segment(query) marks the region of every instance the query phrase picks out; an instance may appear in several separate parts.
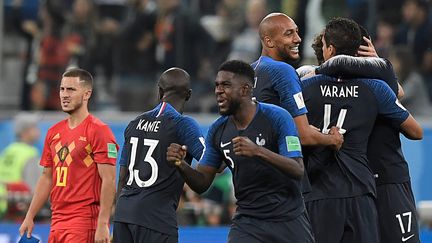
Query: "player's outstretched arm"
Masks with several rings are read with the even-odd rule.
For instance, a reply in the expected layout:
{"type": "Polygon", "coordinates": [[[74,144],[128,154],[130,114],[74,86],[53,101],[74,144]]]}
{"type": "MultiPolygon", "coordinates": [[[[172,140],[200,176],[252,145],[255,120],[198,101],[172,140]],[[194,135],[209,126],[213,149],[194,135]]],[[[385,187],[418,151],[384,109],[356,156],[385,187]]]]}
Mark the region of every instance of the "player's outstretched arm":
{"type": "Polygon", "coordinates": [[[245,137],[236,137],[232,140],[233,144],[233,150],[236,155],[251,157],[256,156],[266,161],[270,164],[274,166],[288,176],[296,179],[300,180],[304,174],[304,166],[302,158],[289,158],[273,152],[264,147],[259,146],[252,142],[249,138],[245,137]]]}
{"type": "Polygon", "coordinates": [[[210,186],[217,172],[217,169],[209,166],[198,165],[196,170],[192,168],[189,164],[184,161],[185,155],[186,157],[187,148],[186,146],[173,143],[167,148],[167,162],[177,167],[178,170],[185,180],[185,181],[193,191],[200,194],[205,192],[210,186]]]}
{"type": "Polygon", "coordinates": [[[110,164],[106,164],[98,163],[97,166],[99,175],[102,181],[101,189],[100,204],[100,208],[95,235],[95,242],[99,243],[100,242],[109,242],[110,237],[109,230],[109,219],[111,214],[111,210],[113,203],[115,195],[115,166],[110,164]]]}
{"type": "Polygon", "coordinates": [[[19,229],[19,234],[22,236],[27,231],[27,237],[30,238],[34,227],[34,223],[33,220],[35,216],[39,211],[48,199],[52,185],[52,167],[44,167],[42,174],[37,183],[34,194],[29,209],[23,222],[19,229]]]}
{"type": "Polygon", "coordinates": [[[344,140],[343,136],[339,132],[337,133],[330,132],[329,134],[324,134],[310,126],[306,115],[295,116],[294,121],[298,130],[299,135],[301,143],[304,146],[322,145],[327,146],[333,146],[335,150],[339,150],[341,147],[344,140]]]}
{"type": "Polygon", "coordinates": [[[406,137],[409,139],[416,140],[421,140],[423,137],[423,130],[419,123],[416,121],[412,115],[409,115],[407,119],[401,124],[401,131],[404,135],[406,137]]]}

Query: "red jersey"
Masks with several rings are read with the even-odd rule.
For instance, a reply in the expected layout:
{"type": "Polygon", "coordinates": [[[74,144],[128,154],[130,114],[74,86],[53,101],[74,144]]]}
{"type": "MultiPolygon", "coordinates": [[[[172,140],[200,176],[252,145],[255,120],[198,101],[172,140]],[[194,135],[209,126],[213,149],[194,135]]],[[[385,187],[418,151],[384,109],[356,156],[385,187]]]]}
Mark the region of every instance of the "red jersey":
{"type": "Polygon", "coordinates": [[[46,137],[42,156],[40,164],[45,167],[52,167],[53,177],[52,175],[53,182],[50,197],[51,201],[52,217],[51,229],[65,229],[76,228],[95,229],[99,212],[99,206],[101,186],[101,181],[96,164],[101,163],[115,166],[118,148],[111,130],[108,126],[92,115],[87,115],[89,116],[74,129],[69,128],[67,119],[56,124],[49,129],[46,137]]]}

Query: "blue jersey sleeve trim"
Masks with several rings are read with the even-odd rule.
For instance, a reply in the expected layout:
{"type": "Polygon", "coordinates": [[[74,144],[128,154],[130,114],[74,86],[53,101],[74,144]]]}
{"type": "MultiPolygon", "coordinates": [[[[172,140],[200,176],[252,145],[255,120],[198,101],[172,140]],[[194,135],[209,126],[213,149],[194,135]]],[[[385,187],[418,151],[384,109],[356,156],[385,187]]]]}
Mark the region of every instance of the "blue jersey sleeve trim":
{"type": "Polygon", "coordinates": [[[278,142],[279,154],[290,158],[294,158],[303,157],[302,155],[300,142],[297,129],[294,121],[291,115],[285,110],[277,106],[269,104],[265,104],[261,103],[259,107],[262,107],[263,111],[269,119],[272,124],[273,132],[278,142]]]}
{"type": "Polygon", "coordinates": [[[188,151],[198,162],[201,158],[205,149],[205,143],[204,138],[201,132],[200,126],[198,124],[193,118],[186,116],[180,116],[179,122],[177,128],[177,135],[182,145],[187,145],[188,151]]]}
{"type": "Polygon", "coordinates": [[[227,117],[222,117],[218,119],[210,126],[206,139],[206,148],[203,156],[199,163],[200,165],[213,167],[214,168],[220,168],[222,164],[223,160],[223,158],[217,146],[217,142],[215,136],[215,135],[218,130],[222,125],[224,123],[227,121],[227,117]]]}
{"type": "Polygon", "coordinates": [[[378,105],[378,113],[391,120],[393,125],[396,127],[400,127],[401,123],[402,123],[409,117],[409,112],[401,105],[392,89],[385,82],[381,80],[373,79],[361,79],[362,82],[366,83],[371,90],[374,94],[376,98],[378,105]]]}
{"type": "Polygon", "coordinates": [[[270,77],[273,86],[275,91],[279,93],[281,107],[287,110],[291,115],[293,117],[299,116],[307,113],[307,110],[302,99],[302,91],[300,83],[300,79],[297,73],[293,67],[288,64],[271,60],[266,63],[266,67],[269,69],[270,77]]]}

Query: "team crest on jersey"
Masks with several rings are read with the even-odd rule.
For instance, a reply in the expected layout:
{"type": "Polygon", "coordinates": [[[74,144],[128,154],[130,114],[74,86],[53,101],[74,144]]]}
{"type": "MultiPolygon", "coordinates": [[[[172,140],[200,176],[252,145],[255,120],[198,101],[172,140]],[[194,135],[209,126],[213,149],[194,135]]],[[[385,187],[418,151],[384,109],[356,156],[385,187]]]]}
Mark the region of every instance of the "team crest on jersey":
{"type": "Polygon", "coordinates": [[[58,152],[57,154],[61,162],[64,162],[67,157],[69,153],[69,148],[67,146],[63,146],[58,152]]]}
{"type": "Polygon", "coordinates": [[[256,144],[259,146],[264,146],[266,142],[267,141],[263,138],[259,138],[263,135],[261,134],[259,134],[259,137],[256,137],[256,144]]]}

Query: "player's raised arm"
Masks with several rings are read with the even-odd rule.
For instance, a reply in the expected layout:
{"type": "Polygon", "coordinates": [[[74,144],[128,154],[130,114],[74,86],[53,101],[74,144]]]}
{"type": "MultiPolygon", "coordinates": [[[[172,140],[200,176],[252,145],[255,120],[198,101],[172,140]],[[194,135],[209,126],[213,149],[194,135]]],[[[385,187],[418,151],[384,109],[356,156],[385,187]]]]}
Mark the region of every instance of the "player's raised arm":
{"type": "Polygon", "coordinates": [[[167,161],[177,167],[179,171],[191,189],[200,194],[206,191],[212,183],[216,173],[217,173],[217,169],[209,166],[198,165],[196,170],[192,168],[189,164],[184,161],[185,155],[186,157],[187,148],[186,146],[173,143],[167,148],[167,161]]]}

